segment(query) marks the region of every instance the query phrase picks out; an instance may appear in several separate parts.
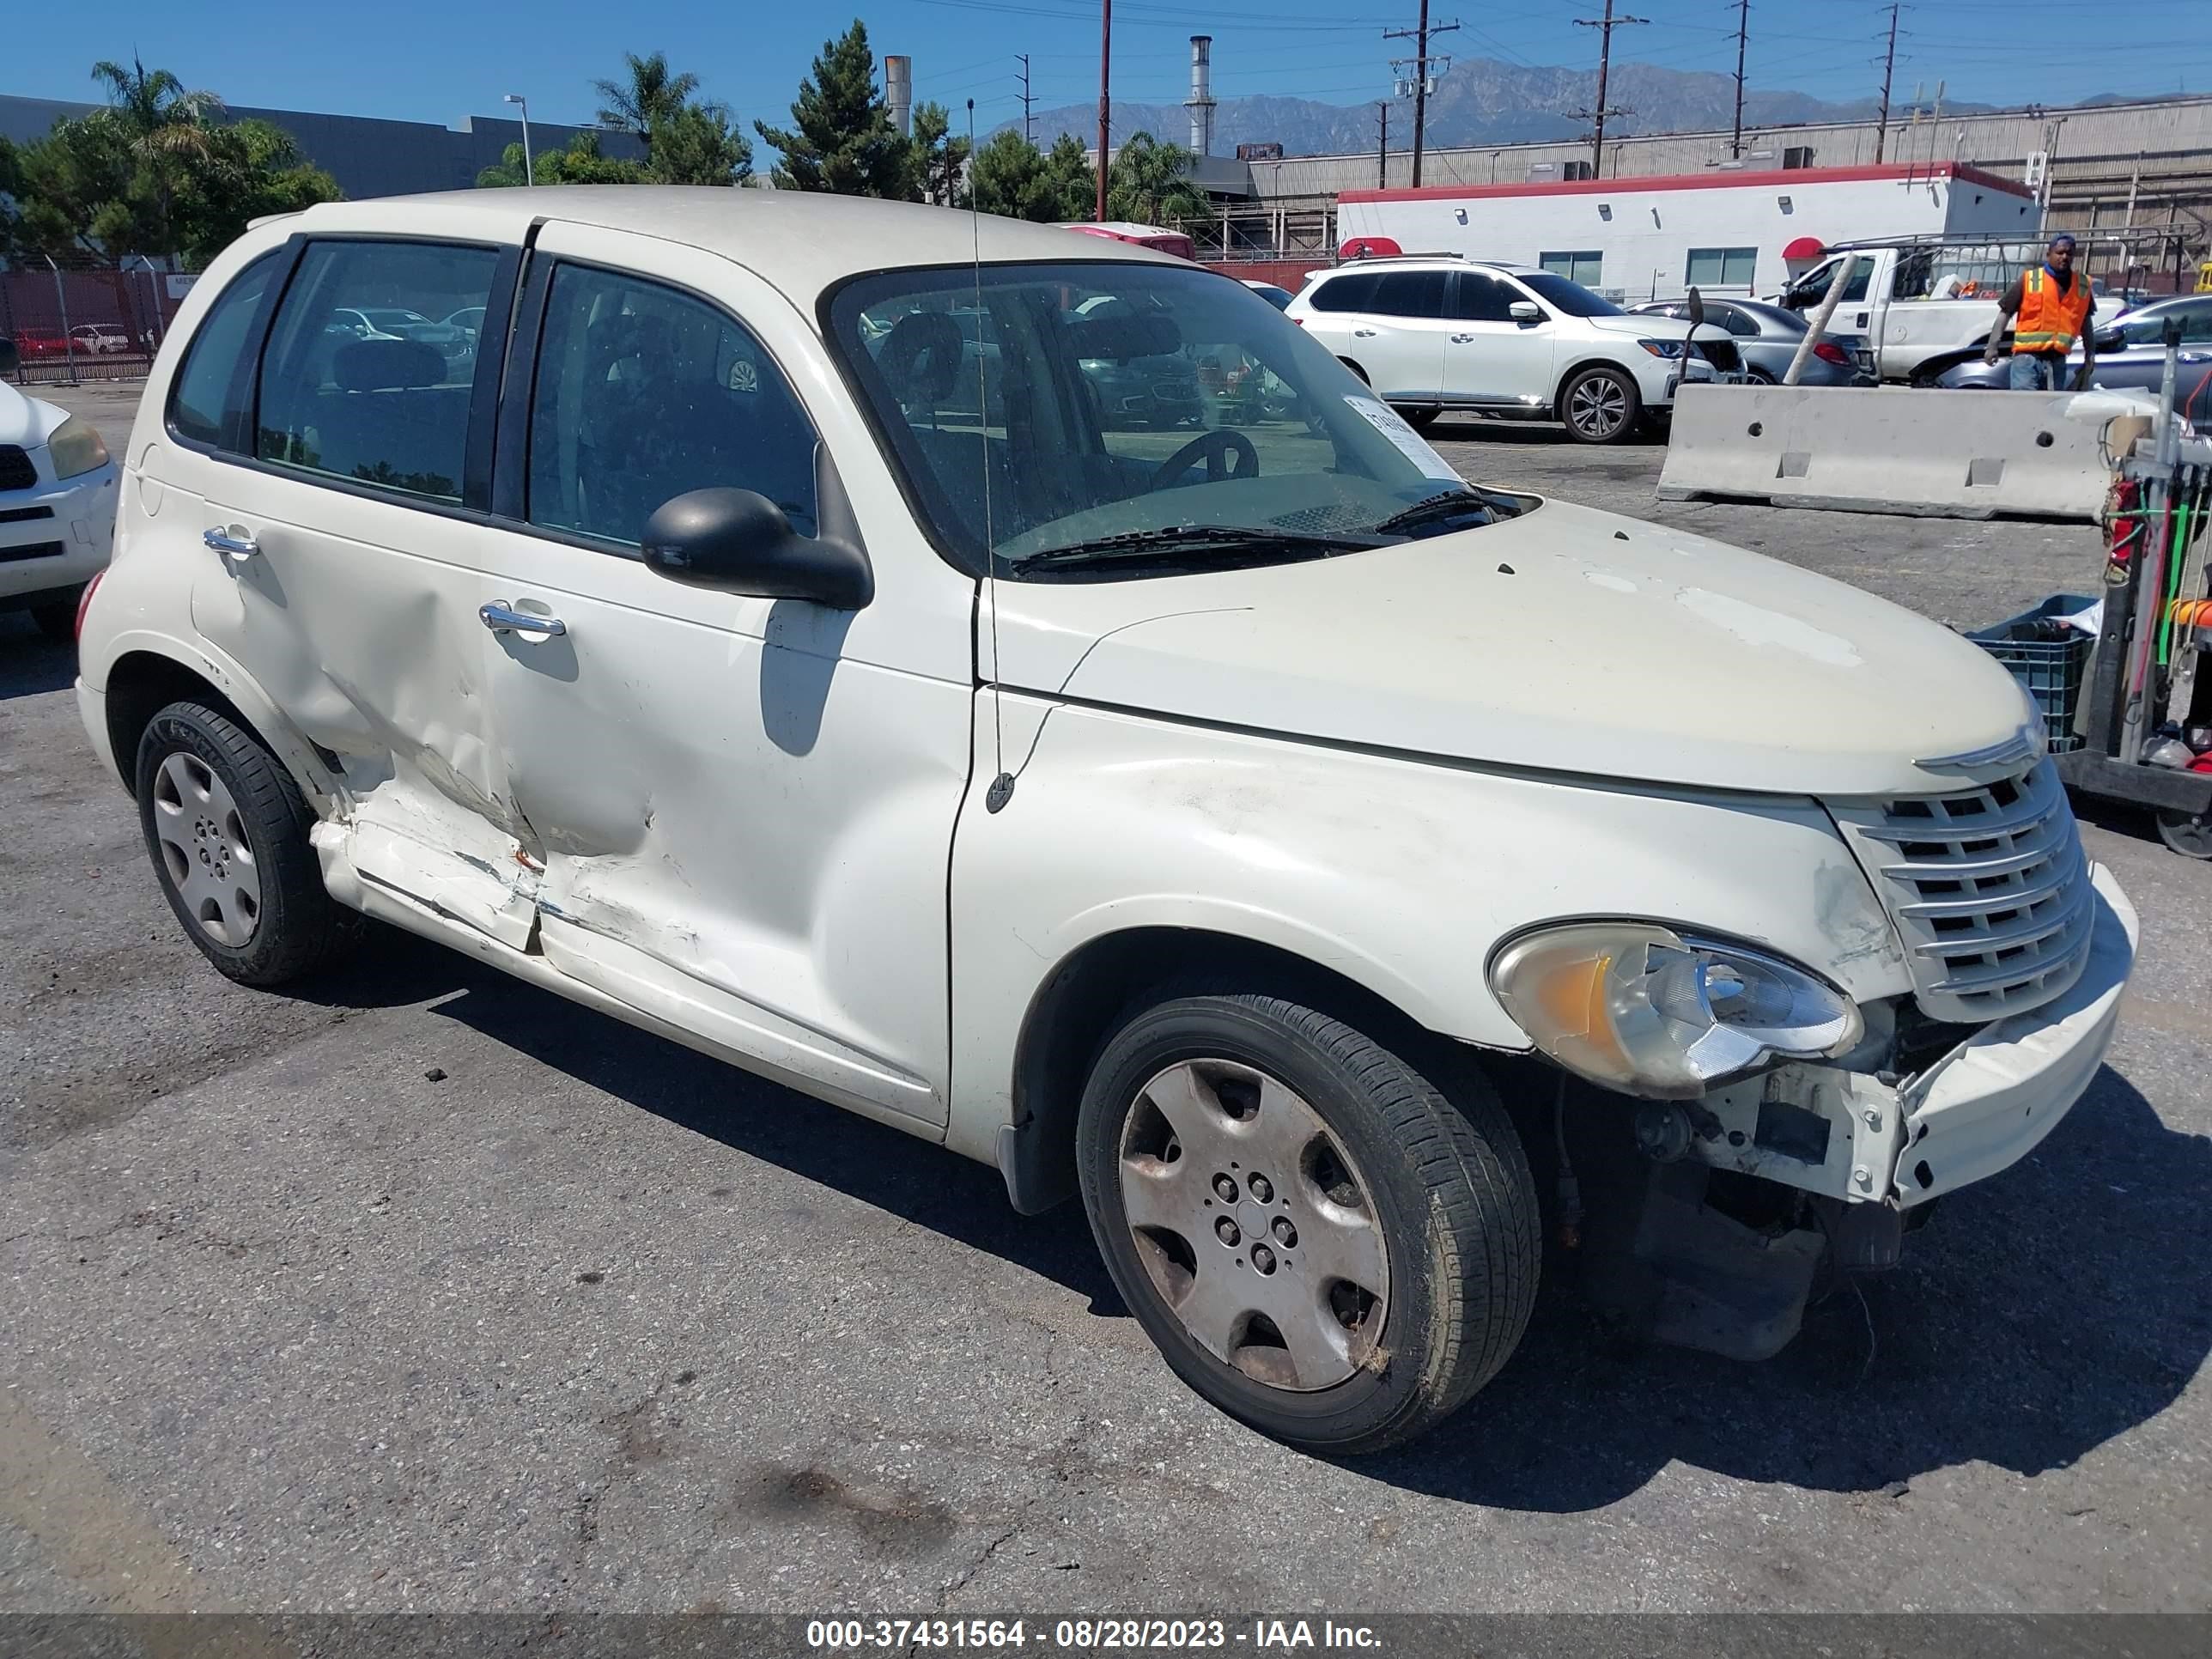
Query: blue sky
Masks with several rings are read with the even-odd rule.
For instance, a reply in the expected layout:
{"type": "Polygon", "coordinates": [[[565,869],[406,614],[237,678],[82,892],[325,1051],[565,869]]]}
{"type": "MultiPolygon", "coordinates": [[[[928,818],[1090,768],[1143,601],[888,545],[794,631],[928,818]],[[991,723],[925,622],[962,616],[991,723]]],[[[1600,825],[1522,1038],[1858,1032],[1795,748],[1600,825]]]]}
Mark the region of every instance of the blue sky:
{"type": "MultiPolygon", "coordinates": [[[[616,71],[623,52],[662,50],[743,117],[782,122],[798,80],[844,9],[677,0],[533,0],[498,7],[386,0],[370,9],[304,8],[295,0],[231,0],[221,7],[177,0],[100,0],[95,5],[13,7],[0,63],[0,93],[90,99],[89,64],[133,53],[234,103],[453,123],[465,114],[501,114],[501,93],[522,91],[538,118],[586,122],[595,106],[589,82],[616,71]]],[[[1895,99],[1908,101],[1917,82],[1948,82],[1949,98],[1989,103],[2059,102],[2106,91],[2142,94],[2212,88],[2212,4],[2206,0],[2142,0],[2103,13],[2076,0],[1927,0],[1904,11],[1895,99]],[[2120,41],[2109,53],[2051,44],[2109,34],[2120,41]]],[[[1212,33],[1217,96],[1267,92],[1351,104],[1388,94],[1385,28],[1411,24],[1416,0],[1118,0],[1115,20],[1116,97],[1179,103],[1187,81],[1188,35],[1212,33]]],[[[979,131],[1020,114],[1018,52],[1029,52],[1038,108],[1096,100],[1097,15],[1095,0],[872,0],[863,10],[875,51],[915,57],[918,98],[940,100],[956,112],[973,96],[979,131]]],[[[1799,89],[1827,98],[1871,97],[1878,89],[1886,7],[1868,0],[1753,0],[1747,76],[1754,88],[1799,89]]],[[[1498,0],[1455,11],[1450,0],[1432,0],[1432,17],[1464,21],[1438,48],[1535,64],[1593,65],[1597,32],[1574,24],[1600,9],[1591,0],[1498,0]]],[[[1617,55],[1682,70],[1732,70],[1736,7],[1724,0],[1628,0],[1620,7],[1652,21],[1616,35],[1617,55]]]]}

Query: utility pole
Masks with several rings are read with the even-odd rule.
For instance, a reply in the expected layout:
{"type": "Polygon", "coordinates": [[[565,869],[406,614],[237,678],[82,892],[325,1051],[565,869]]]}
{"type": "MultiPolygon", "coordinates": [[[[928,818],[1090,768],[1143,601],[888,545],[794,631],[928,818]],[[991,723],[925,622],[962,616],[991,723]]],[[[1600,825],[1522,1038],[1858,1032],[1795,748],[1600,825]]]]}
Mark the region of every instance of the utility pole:
{"type": "Polygon", "coordinates": [[[1735,109],[1731,143],[1731,159],[1740,159],[1741,152],[1742,116],[1744,95],[1746,54],[1747,40],[1747,20],[1749,0],[1739,0],[1738,53],[1735,75],[1735,109]]]}
{"type": "MultiPolygon", "coordinates": [[[[1429,0],[1420,0],[1417,27],[1412,30],[1384,31],[1384,40],[1411,39],[1416,42],[1416,55],[1413,59],[1413,94],[1414,104],[1410,184],[1415,188],[1421,185],[1425,117],[1425,102],[1430,84],[1431,62],[1439,60],[1448,68],[1449,59],[1432,60],[1428,50],[1431,35],[1455,31],[1461,26],[1456,22],[1431,26],[1429,20],[1429,0]]],[[[1395,60],[1394,70],[1407,60],[1395,60]]]]}
{"type": "Polygon", "coordinates": [[[1024,137],[1033,146],[1034,143],[1031,113],[1030,70],[1030,58],[1029,54],[1016,54],[1020,64],[1023,88],[1021,98],[1024,108],[1024,137]]]}
{"type": "Polygon", "coordinates": [[[1613,30],[1619,27],[1647,23],[1650,20],[1627,15],[1614,17],[1612,0],[1606,0],[1602,20],[1574,19],[1577,26],[1599,27],[1601,32],[1601,47],[1595,110],[1582,112],[1594,120],[1592,174],[1594,179],[1602,174],[1602,152],[1606,119],[1609,114],[1632,114],[1633,110],[1609,108],[1607,103],[1611,39],[1613,30]]]}
{"type": "Polygon", "coordinates": [[[1880,98],[1875,161],[1878,165],[1884,160],[1899,14],[1902,6],[1893,3],[1888,7],[1890,17],[1882,85],[1880,98]]]}
{"type": "Polygon", "coordinates": [[[1100,90],[1097,115],[1097,141],[1095,220],[1103,223],[1107,219],[1108,202],[1111,0],[1102,0],[1102,36],[1100,72],[1100,90]]]}
{"type": "Polygon", "coordinates": [[[1378,189],[1388,188],[1387,168],[1389,115],[1389,100],[1377,100],[1379,129],[1378,145],[1378,189]]]}

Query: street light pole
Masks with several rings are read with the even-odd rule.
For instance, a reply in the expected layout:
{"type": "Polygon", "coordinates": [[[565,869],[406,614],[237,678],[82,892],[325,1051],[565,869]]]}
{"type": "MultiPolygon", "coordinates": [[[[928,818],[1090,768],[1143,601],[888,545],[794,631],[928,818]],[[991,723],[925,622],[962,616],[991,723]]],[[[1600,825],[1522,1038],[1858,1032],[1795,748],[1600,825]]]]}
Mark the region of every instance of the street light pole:
{"type": "Polygon", "coordinates": [[[532,155],[526,98],[519,94],[508,93],[504,95],[504,101],[520,106],[526,186],[534,186],[534,169],[532,155]]]}

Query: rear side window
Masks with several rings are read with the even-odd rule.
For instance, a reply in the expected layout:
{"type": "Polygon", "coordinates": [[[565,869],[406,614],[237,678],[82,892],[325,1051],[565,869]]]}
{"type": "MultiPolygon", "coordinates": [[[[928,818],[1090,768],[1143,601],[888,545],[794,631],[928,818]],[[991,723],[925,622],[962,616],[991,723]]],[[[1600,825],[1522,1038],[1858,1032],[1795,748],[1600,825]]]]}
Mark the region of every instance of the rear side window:
{"type": "Polygon", "coordinates": [[[499,256],[494,249],[416,243],[331,241],[310,246],[278,309],[260,374],[256,452],[261,459],[441,501],[459,501],[477,356],[473,333],[414,320],[488,303],[499,256]]]}
{"type": "MultiPolygon", "coordinates": [[[[531,412],[527,514],[532,523],[635,546],[653,510],[680,494],[716,485],[750,489],[777,504],[801,535],[816,533],[815,431],[775,361],[748,331],[718,308],[659,283],[593,268],[562,265],[555,271],[548,300],[531,412]]],[[[960,313],[968,338],[989,332],[972,308],[960,313]]]]}
{"type": "Polygon", "coordinates": [[[1368,308],[1381,314],[1409,318],[1443,318],[1446,313],[1446,295],[1450,272],[1437,271],[1393,271],[1381,275],[1375,299],[1368,308]]]}
{"type": "Polygon", "coordinates": [[[258,306],[277,267],[278,255],[272,252],[251,263],[218,297],[191,341],[172,394],[169,425],[180,438],[211,446],[222,444],[230,392],[249,342],[258,306]]]}
{"type": "Polygon", "coordinates": [[[1314,310],[1327,312],[1354,312],[1370,309],[1380,274],[1373,272],[1360,272],[1328,278],[1316,286],[1310,302],[1314,310]]]}

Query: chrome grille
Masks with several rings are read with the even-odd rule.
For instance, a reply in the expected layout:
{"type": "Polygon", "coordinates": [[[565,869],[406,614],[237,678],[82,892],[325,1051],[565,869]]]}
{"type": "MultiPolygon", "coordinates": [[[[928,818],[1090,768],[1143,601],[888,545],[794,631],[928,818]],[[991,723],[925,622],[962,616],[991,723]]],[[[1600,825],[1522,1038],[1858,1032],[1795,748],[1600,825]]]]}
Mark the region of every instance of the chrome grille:
{"type": "Polygon", "coordinates": [[[2054,766],[2047,761],[1949,794],[1829,805],[1883,900],[1905,945],[1920,1008],[1934,1020],[1980,1023],[2034,1007],[2071,987],[2087,958],[2094,912],[2093,895],[2077,831],[2054,766]]]}

